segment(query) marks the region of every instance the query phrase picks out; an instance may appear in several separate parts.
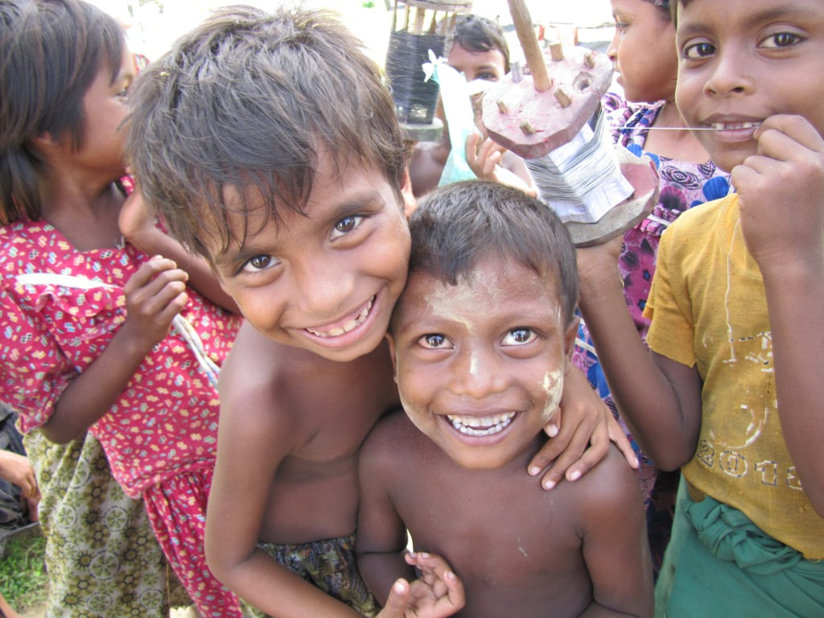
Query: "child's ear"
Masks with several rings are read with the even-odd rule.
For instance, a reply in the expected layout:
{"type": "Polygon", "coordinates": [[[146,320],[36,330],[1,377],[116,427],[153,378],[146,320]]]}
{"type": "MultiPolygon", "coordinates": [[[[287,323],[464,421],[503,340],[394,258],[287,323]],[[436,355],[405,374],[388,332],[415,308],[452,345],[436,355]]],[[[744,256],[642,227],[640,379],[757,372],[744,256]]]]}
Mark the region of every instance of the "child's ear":
{"type": "Polygon", "coordinates": [[[391,334],[387,332],[386,337],[388,343],[390,355],[393,367],[393,379],[397,384],[397,366],[395,352],[395,345],[394,340],[391,334]]]}
{"type": "Polygon", "coordinates": [[[60,141],[54,138],[50,132],[43,132],[31,140],[30,144],[35,151],[43,153],[60,145],[60,141]]]}
{"type": "Polygon", "coordinates": [[[579,317],[573,317],[564,333],[564,349],[567,368],[571,365],[572,354],[574,349],[574,344],[577,336],[579,323],[579,317]]]}
{"type": "Polygon", "coordinates": [[[401,190],[401,194],[403,199],[405,216],[409,218],[416,207],[416,199],[413,193],[411,178],[407,168],[404,173],[404,178],[401,190]]]}

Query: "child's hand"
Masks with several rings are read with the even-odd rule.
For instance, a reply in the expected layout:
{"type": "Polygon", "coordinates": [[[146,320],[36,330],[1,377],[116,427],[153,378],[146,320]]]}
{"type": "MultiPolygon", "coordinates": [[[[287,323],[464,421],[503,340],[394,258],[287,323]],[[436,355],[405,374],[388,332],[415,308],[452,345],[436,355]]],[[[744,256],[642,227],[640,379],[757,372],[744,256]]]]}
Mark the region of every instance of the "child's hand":
{"type": "Polygon", "coordinates": [[[189,300],[186,290],[187,273],[177,267],[174,261],[159,256],[155,256],[143,264],[131,277],[124,287],[126,297],[127,317],[121,329],[143,345],[148,349],[163,339],[168,333],[172,321],[189,300]]]}
{"type": "Polygon", "coordinates": [[[27,457],[7,450],[0,450],[0,477],[19,487],[24,497],[29,498],[39,497],[39,491],[37,482],[33,467],[27,457]]]}
{"type": "Polygon", "coordinates": [[[618,263],[621,250],[623,246],[623,234],[600,244],[588,247],[577,247],[576,252],[580,292],[583,298],[588,291],[602,292],[605,281],[611,287],[620,280],[620,272],[618,268],[618,263]]]}
{"type": "Polygon", "coordinates": [[[22,497],[26,501],[27,511],[31,521],[37,521],[37,507],[41,497],[34,470],[28,458],[22,455],[6,450],[0,450],[0,477],[21,488],[22,497]]]}
{"type": "Polygon", "coordinates": [[[401,578],[394,583],[384,606],[376,618],[440,618],[453,615],[465,605],[465,596],[462,582],[451,570],[445,561],[437,555],[422,553],[409,553],[404,556],[407,563],[416,567],[420,573],[419,578],[410,583],[401,578]]]}
{"type": "Polygon", "coordinates": [[[463,584],[444,559],[435,554],[410,552],[405,555],[406,562],[416,568],[418,572],[418,578],[410,583],[410,594],[409,605],[406,612],[406,618],[440,618],[452,615],[465,606],[465,598],[463,584]]]}
{"type": "Polygon", "coordinates": [[[824,139],[806,119],[799,116],[778,115],[767,118],[755,134],[758,144],[758,154],[747,157],[742,164],[732,170],[731,179],[739,195],[741,227],[748,249],[763,270],[770,267],[775,272],[811,259],[820,259],[824,235],[824,139]]]}
{"type": "Polygon", "coordinates": [[[519,189],[532,196],[536,195],[537,191],[535,187],[528,184],[515,174],[501,165],[505,148],[488,138],[484,139],[477,132],[468,136],[465,147],[465,159],[472,170],[479,179],[495,182],[519,189]]]}
{"type": "Polygon", "coordinates": [[[121,208],[118,220],[118,224],[120,232],[125,239],[135,244],[134,239],[146,232],[154,230],[156,216],[153,208],[144,200],[141,192],[136,188],[126,199],[121,208]]]}
{"type": "Polygon", "coordinates": [[[492,181],[496,181],[495,172],[495,168],[500,164],[504,151],[504,147],[499,145],[490,139],[483,139],[481,135],[477,133],[472,133],[467,138],[465,146],[465,157],[467,162],[472,170],[479,179],[492,181]]]}
{"type": "Polygon", "coordinates": [[[529,463],[528,470],[531,475],[538,475],[547,465],[552,464],[543,476],[542,485],[545,489],[551,489],[564,477],[570,481],[577,480],[606,456],[611,441],[615,443],[633,469],[638,467],[638,461],[629,441],[609,409],[590,386],[583,373],[573,366],[567,373],[564,383],[564,390],[560,407],[545,430],[551,438],[529,463]],[[563,423],[560,417],[563,413],[563,423]]]}

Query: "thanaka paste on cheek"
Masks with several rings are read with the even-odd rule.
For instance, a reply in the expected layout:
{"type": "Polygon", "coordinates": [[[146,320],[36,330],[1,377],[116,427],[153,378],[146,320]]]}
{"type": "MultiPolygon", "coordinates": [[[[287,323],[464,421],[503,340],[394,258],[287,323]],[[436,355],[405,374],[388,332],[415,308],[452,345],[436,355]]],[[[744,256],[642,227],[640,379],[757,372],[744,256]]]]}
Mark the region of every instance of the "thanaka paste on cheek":
{"type": "Polygon", "coordinates": [[[559,368],[554,371],[546,372],[541,386],[547,395],[547,398],[543,413],[544,423],[548,422],[557,409],[560,402],[563,390],[564,376],[563,368],[559,368]]]}

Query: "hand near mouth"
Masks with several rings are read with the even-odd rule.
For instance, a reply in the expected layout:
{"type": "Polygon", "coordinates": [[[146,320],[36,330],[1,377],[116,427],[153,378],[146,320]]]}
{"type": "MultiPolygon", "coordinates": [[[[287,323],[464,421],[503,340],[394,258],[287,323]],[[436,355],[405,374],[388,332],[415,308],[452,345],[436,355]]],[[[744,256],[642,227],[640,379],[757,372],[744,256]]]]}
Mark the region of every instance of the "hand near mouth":
{"type": "Polygon", "coordinates": [[[732,181],[738,192],[742,230],[748,249],[762,269],[781,271],[807,259],[821,250],[824,213],[824,139],[804,117],[788,115],[775,115],[765,120],[754,134],[758,144],[757,153],[748,157],[732,170],[732,181]]]}

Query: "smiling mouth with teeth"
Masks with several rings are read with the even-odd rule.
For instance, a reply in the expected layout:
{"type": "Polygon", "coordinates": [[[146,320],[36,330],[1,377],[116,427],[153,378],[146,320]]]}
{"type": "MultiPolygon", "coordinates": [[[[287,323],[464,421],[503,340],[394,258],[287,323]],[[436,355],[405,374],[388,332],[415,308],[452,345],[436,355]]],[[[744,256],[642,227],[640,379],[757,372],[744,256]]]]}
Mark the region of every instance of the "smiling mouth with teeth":
{"type": "Polygon", "coordinates": [[[718,131],[727,130],[757,129],[762,124],[759,122],[742,122],[740,123],[712,123],[709,127],[709,129],[718,131]]]}
{"type": "Polygon", "coordinates": [[[516,412],[509,412],[486,417],[468,416],[446,415],[447,420],[454,429],[460,433],[472,437],[480,437],[492,435],[503,431],[511,422],[515,416],[516,412]]]}
{"type": "Polygon", "coordinates": [[[321,338],[328,338],[341,336],[353,330],[365,321],[370,312],[375,300],[375,296],[373,296],[356,317],[350,320],[341,326],[333,327],[323,331],[315,330],[307,327],[305,330],[314,335],[321,338]]]}

